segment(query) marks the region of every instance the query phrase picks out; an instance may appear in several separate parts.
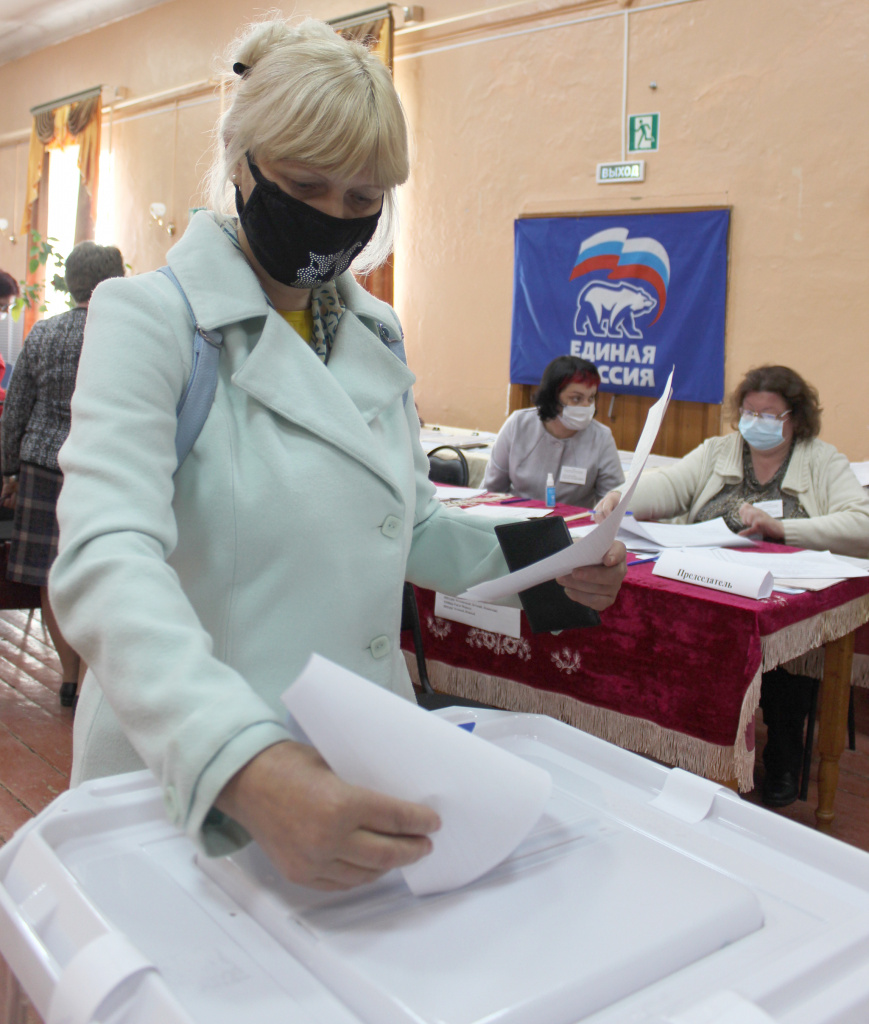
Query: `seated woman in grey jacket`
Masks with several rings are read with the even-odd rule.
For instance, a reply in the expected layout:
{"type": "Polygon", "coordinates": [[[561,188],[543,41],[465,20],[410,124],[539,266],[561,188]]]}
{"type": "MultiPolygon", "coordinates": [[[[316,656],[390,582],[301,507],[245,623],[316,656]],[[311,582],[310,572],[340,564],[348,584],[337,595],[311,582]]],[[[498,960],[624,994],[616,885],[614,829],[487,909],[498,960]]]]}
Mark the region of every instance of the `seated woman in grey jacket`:
{"type": "Polygon", "coordinates": [[[595,402],[600,376],[593,363],[574,356],[560,356],[548,364],[543,374],[534,407],[513,412],[503,425],[494,445],[482,485],[491,491],[511,493],[528,499],[545,500],[546,478],[551,474],[556,488],[556,501],[588,508],[625,480],[616,446],[609,428],[594,420],[595,402]]]}
{"type": "MultiPolygon", "coordinates": [[[[766,365],[750,370],[733,394],[732,405],[737,433],[708,439],[676,464],[641,477],[630,506],[638,519],[664,519],[686,514],[688,522],[701,522],[722,516],[734,532],[796,547],[869,557],[869,501],[844,455],[820,439],[821,413],[817,391],[795,371],[785,366],[766,365]]],[[[766,771],[762,796],[768,806],[784,806],[796,800],[805,722],[812,680],[777,669],[763,675],[761,702],[769,735],[763,756],[766,771]]],[[[616,490],[597,504],[597,519],[606,518],[621,497],[616,490]]]]}

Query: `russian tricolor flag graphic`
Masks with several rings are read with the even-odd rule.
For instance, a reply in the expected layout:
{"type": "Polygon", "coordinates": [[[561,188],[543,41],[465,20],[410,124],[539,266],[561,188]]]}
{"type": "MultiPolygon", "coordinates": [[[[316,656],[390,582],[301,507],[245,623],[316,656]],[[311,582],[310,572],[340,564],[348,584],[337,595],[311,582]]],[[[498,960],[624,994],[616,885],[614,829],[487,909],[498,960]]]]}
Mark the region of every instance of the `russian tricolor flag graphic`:
{"type": "Polygon", "coordinates": [[[587,238],[581,243],[577,259],[570,276],[570,280],[601,269],[609,269],[608,278],[613,280],[631,278],[642,280],[652,285],[658,297],[658,311],[652,324],[657,322],[664,310],[670,278],[670,262],[666,249],[652,238],[630,238],[628,229],[617,227],[601,231],[587,238]]]}

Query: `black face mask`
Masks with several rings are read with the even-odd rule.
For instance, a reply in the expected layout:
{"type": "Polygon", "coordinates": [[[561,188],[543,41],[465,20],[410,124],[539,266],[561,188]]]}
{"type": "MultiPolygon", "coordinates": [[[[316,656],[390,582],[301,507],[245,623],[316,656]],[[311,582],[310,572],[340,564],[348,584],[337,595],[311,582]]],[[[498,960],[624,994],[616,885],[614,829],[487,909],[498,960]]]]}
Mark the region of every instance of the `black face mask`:
{"type": "Polygon", "coordinates": [[[248,155],[247,160],[256,185],[245,203],[236,184],[235,199],[240,222],[253,254],[266,272],[279,283],[298,288],[310,288],[314,285],[328,281],[344,272],[369,241],[375,232],[381,211],[365,217],[343,219],[326,214],[284,192],[277,184],[266,179],[248,155]]]}

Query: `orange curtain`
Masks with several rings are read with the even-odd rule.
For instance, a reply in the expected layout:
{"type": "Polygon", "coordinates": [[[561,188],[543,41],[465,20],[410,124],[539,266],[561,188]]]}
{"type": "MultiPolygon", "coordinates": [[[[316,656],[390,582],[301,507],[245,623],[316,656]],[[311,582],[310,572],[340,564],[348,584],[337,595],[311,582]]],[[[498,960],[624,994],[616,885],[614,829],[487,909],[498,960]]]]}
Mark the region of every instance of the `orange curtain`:
{"type": "MultiPolygon", "coordinates": [[[[386,16],[344,27],[338,24],[337,29],[343,37],[361,42],[380,57],[383,62],[391,71],[393,64],[393,31],[394,25],[391,11],[386,16]]],[[[375,296],[391,305],[394,297],[394,284],[393,259],[391,255],[388,262],[377,268],[369,274],[359,278],[360,283],[375,296]]]]}
{"type": "MultiPolygon", "coordinates": [[[[44,220],[45,211],[40,211],[42,216],[37,215],[44,172],[48,165],[46,156],[51,149],[63,149],[70,145],[79,145],[78,165],[85,202],[79,202],[75,236],[76,241],[93,236],[93,212],[96,208],[99,179],[99,162],[101,131],[101,88],[97,87],[85,94],[80,94],[71,102],[58,101],[58,107],[40,108],[35,112],[30,142],[24,207],[21,234],[30,242],[30,232],[36,226],[35,219],[44,220]]],[[[23,327],[25,337],[39,316],[38,309],[26,309],[23,327]]],[[[26,279],[28,284],[42,283],[44,275],[41,265],[32,272],[28,263],[26,279]]]]}

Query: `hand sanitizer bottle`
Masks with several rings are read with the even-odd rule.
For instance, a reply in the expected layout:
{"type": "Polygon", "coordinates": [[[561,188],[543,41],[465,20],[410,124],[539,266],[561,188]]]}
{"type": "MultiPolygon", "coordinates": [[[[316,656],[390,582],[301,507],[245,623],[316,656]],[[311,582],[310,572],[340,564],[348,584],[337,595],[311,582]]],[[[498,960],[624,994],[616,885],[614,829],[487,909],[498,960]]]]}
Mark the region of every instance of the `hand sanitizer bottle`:
{"type": "Polygon", "coordinates": [[[555,488],[554,478],[552,473],[548,473],[546,481],[546,493],[545,502],[547,507],[554,507],[556,503],[555,488]]]}

